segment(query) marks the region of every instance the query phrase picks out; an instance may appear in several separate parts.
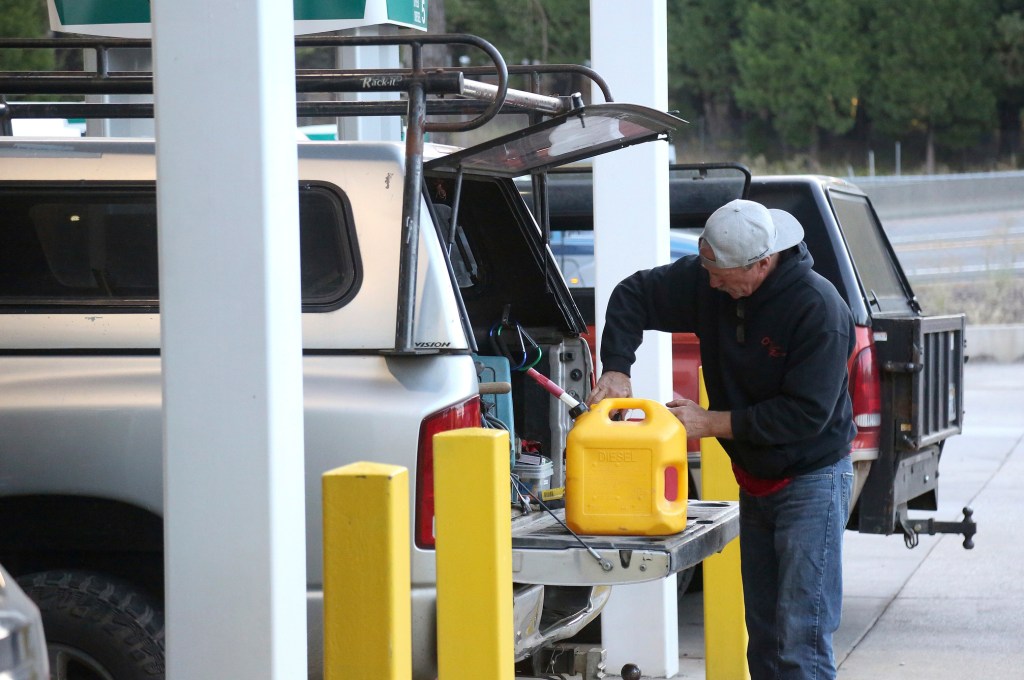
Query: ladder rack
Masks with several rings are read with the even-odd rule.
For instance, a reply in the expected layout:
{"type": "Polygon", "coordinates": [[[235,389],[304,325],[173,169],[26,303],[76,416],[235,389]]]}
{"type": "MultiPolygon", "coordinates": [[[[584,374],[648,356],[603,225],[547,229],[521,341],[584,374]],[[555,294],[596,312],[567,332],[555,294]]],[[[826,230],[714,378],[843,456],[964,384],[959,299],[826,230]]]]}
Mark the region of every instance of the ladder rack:
{"type": "MultiPolygon", "coordinates": [[[[593,80],[609,103],[612,99],[606,83],[591,69],[573,65],[560,65],[508,67],[495,47],[479,37],[462,34],[385,36],[310,36],[295,38],[295,48],[320,48],[398,46],[409,50],[408,68],[361,70],[321,69],[296,71],[296,92],[306,94],[334,94],[360,92],[400,92],[406,101],[339,101],[326,99],[297,102],[297,117],[406,116],[406,147],[398,301],[395,354],[416,354],[413,337],[416,271],[424,140],[428,132],[462,132],[479,128],[500,113],[528,113],[532,124],[546,117],[583,110],[582,96],[556,97],[538,93],[541,74],[575,74],[593,80]],[[482,52],[492,64],[481,67],[427,69],[423,65],[423,47],[436,45],[464,45],[482,52]],[[530,90],[513,90],[508,87],[509,74],[529,76],[530,90]],[[473,116],[467,120],[431,120],[427,116],[473,116]],[[465,78],[467,74],[495,79],[495,84],[465,78]]],[[[150,40],[103,38],[63,37],[32,39],[0,39],[0,53],[12,50],[93,49],[97,68],[93,71],[0,72],[0,135],[12,135],[12,118],[152,118],[155,113],[152,102],[10,101],[9,97],[49,95],[153,95],[153,74],[145,72],[119,72],[109,70],[111,49],[152,49],[150,40]]]]}
{"type": "MultiPolygon", "coordinates": [[[[591,80],[601,91],[605,101],[613,101],[608,86],[596,72],[584,66],[570,64],[507,66],[493,45],[476,36],[445,34],[406,36],[311,36],[295,38],[296,48],[330,48],[393,45],[410,49],[412,67],[395,69],[300,69],[296,71],[296,92],[302,94],[327,94],[385,92],[409,93],[422,90],[427,116],[475,115],[469,121],[424,121],[426,132],[457,132],[478,128],[499,113],[536,113],[552,116],[576,108],[571,98],[540,95],[540,80],[542,75],[573,75],[591,80]],[[422,68],[422,48],[429,45],[466,45],[477,49],[493,62],[491,66],[422,68]],[[524,76],[528,83],[528,91],[508,88],[509,76],[524,76]],[[490,77],[496,84],[472,80],[466,76],[490,77]]],[[[97,69],[92,71],[0,72],[0,134],[10,134],[9,120],[17,118],[152,118],[155,112],[152,102],[10,101],[8,97],[48,95],[129,95],[144,96],[153,94],[153,73],[109,70],[109,51],[121,49],[151,49],[149,39],[78,38],[0,39],[0,52],[33,49],[48,50],[71,49],[93,50],[97,69]]],[[[408,116],[409,101],[343,101],[323,99],[297,102],[297,117],[408,116]]]]}

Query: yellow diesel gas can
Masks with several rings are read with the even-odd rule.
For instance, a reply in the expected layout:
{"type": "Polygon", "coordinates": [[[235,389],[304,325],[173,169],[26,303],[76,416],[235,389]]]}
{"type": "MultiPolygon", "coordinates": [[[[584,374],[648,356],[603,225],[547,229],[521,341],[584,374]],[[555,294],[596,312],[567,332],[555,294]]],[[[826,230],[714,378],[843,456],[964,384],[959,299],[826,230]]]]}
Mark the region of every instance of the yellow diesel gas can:
{"type": "Polygon", "coordinates": [[[685,528],[687,515],[687,465],[685,428],[667,407],[655,401],[635,398],[603,399],[576,420],[567,437],[565,503],[567,524],[574,532],[595,535],[667,535],[680,532],[685,528]],[[611,412],[626,409],[643,411],[643,419],[611,420],[611,412]]]}

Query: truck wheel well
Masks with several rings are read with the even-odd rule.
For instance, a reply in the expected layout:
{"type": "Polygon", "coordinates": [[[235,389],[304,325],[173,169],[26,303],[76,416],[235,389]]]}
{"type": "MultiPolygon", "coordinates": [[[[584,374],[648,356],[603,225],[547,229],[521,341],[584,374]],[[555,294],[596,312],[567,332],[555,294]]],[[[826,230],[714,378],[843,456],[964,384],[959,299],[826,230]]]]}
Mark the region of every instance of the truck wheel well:
{"type": "Polygon", "coordinates": [[[159,601],[163,601],[163,518],[147,510],[117,500],[65,495],[27,495],[0,498],[0,525],[5,529],[0,535],[0,561],[13,576],[54,569],[92,571],[116,576],[143,589],[159,601]]]}

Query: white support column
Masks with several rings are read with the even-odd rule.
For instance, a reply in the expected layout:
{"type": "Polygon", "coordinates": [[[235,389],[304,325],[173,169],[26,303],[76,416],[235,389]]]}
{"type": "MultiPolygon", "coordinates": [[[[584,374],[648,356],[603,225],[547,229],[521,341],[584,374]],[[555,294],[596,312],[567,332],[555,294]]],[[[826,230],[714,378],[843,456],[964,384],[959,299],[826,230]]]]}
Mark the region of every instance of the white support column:
{"type": "MultiPolygon", "coordinates": [[[[400,117],[392,116],[372,116],[368,117],[346,117],[338,119],[338,139],[372,141],[400,141],[402,137],[402,121],[400,117]]],[[[398,69],[402,66],[400,51],[397,45],[388,46],[342,47],[338,49],[339,69],[398,69]]],[[[358,93],[342,95],[345,100],[396,100],[400,98],[398,93],[358,93]]],[[[363,36],[380,36],[385,29],[377,25],[352,30],[352,35],[363,36]]]]}
{"type": "Polygon", "coordinates": [[[208,0],[158,0],[152,3],[154,42],[164,412],[167,645],[169,680],[219,680],[226,678],[289,680],[306,676],[305,558],[301,336],[293,28],[292,3],[275,0],[212,3],[208,0]]]}
{"type": "MultiPolygon", "coordinates": [[[[637,270],[667,263],[669,255],[668,147],[661,142],[642,145],[596,159],[594,166],[594,200],[597,332],[601,337],[608,298],[617,282],[637,270]]],[[[605,78],[616,101],[644,104],[660,110],[667,109],[667,45],[665,0],[626,4],[617,0],[591,0],[591,48],[593,68],[605,78]]],[[[678,671],[678,649],[675,576],[657,582],[616,588],[602,614],[602,641],[608,653],[608,668],[614,671],[626,663],[638,664],[646,677],[674,677],[678,671]]],[[[664,401],[671,399],[671,342],[667,334],[647,333],[632,371],[634,396],[664,401]]]]}

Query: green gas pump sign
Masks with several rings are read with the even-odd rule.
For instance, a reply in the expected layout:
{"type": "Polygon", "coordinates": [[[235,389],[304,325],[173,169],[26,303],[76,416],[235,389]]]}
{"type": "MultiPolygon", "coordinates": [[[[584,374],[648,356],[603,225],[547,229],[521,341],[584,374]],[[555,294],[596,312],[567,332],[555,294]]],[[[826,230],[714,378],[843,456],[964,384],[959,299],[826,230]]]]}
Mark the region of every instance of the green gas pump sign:
{"type": "MultiPolygon", "coordinates": [[[[422,30],[427,29],[427,0],[294,0],[295,34],[304,34],[355,28],[373,25],[390,24],[422,30]]],[[[138,38],[151,36],[150,0],[47,0],[51,27],[53,31],[115,37],[138,38]]]]}

